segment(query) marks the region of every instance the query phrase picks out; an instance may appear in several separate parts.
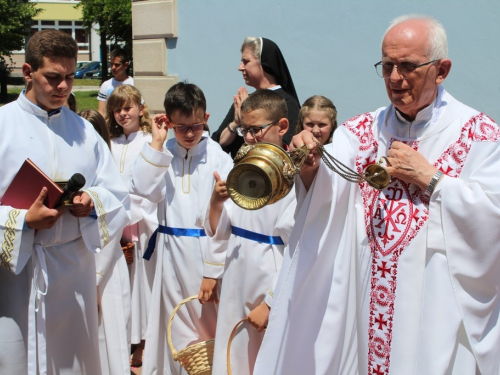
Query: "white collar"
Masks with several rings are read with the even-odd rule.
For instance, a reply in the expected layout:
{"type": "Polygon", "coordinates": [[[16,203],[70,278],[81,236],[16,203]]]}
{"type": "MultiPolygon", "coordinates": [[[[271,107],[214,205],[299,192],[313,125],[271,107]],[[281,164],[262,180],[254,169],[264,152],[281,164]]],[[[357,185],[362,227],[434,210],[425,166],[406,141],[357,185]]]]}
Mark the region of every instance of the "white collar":
{"type": "Polygon", "coordinates": [[[392,105],[392,113],[387,117],[394,122],[394,127],[395,135],[400,138],[415,139],[422,135],[425,129],[427,129],[439,119],[443,109],[447,102],[443,98],[445,91],[442,86],[438,86],[438,92],[435,100],[428,106],[419,111],[413,121],[406,120],[398,110],[392,105]]]}
{"type": "Polygon", "coordinates": [[[176,154],[184,158],[190,157],[202,154],[202,162],[205,161],[207,152],[207,146],[209,142],[208,138],[202,137],[199,142],[194,146],[191,149],[187,150],[178,143],[175,137],[168,140],[166,146],[166,147],[172,151],[176,154]]]}
{"type": "Polygon", "coordinates": [[[17,101],[20,107],[27,112],[37,116],[48,118],[52,116],[57,115],[61,112],[63,107],[58,108],[54,110],[49,113],[28,99],[25,94],[25,90],[23,89],[19,96],[17,101]]]}
{"type": "Polygon", "coordinates": [[[275,85],[277,86],[269,87],[268,90],[272,90],[272,91],[276,90],[281,89],[281,86],[279,85],[275,85]]]}

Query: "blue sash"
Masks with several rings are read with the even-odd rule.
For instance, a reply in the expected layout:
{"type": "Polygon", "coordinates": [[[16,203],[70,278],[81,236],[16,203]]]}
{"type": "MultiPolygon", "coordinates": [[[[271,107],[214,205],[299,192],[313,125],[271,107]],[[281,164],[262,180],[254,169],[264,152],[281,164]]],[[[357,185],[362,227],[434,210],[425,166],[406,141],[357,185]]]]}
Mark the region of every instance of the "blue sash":
{"type": "Polygon", "coordinates": [[[284,245],[284,243],[280,236],[269,236],[243,229],[238,227],[232,226],[232,234],[237,236],[251,240],[257,242],[269,244],[274,245],[284,245]]]}
{"type": "Polygon", "coordinates": [[[158,232],[174,236],[200,237],[206,236],[205,230],[201,229],[196,229],[174,228],[160,225],[154,232],[150,239],[149,239],[147,248],[143,256],[143,258],[149,261],[155,249],[156,241],[157,236],[158,232]]]}

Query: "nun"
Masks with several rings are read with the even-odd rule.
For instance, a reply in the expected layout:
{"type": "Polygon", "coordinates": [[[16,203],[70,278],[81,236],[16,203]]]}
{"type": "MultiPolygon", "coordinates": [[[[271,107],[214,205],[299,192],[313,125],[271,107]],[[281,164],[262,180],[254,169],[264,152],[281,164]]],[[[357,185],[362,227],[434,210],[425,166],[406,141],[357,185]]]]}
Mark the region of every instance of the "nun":
{"type": "MultiPolygon", "coordinates": [[[[267,89],[275,91],[285,99],[288,109],[289,129],[283,138],[284,146],[288,145],[295,132],[300,107],[298,98],[293,81],[284,58],[278,46],[271,40],[259,37],[246,37],[241,48],[241,62],[238,69],[242,74],[246,84],[256,89],[267,89]]],[[[240,105],[248,96],[247,88],[241,87],[233,99],[233,104],[219,128],[212,136],[212,140],[219,142],[225,152],[231,153],[233,159],[244,142],[243,137],[238,137],[237,128],[240,124],[240,105]]],[[[264,125],[262,124],[247,124],[251,125],[264,125]]]]}

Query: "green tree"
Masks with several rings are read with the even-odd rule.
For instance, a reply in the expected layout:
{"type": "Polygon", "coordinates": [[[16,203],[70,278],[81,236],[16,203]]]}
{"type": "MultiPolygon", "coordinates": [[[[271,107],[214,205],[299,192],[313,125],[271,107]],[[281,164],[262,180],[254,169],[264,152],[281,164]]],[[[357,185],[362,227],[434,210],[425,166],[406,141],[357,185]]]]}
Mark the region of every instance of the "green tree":
{"type": "Polygon", "coordinates": [[[29,3],[28,0],[0,0],[0,57],[4,62],[6,57],[10,57],[13,51],[23,49],[26,36],[26,30],[31,23],[31,19],[37,15],[42,10],[35,8],[35,3],[29,3]]]}
{"type": "Polygon", "coordinates": [[[100,34],[101,45],[100,46],[103,72],[102,77],[103,81],[107,79],[107,72],[108,68],[107,59],[108,54],[107,45],[108,40],[112,42],[112,48],[120,42],[125,42],[125,47],[131,57],[132,43],[132,21],[131,0],[82,0],[76,7],[82,8],[82,19],[84,26],[90,30],[95,24],[99,25],[98,33],[100,34]]]}
{"type": "Polygon", "coordinates": [[[6,57],[11,61],[11,56],[13,51],[23,49],[26,35],[26,30],[29,26],[32,18],[36,16],[41,10],[36,8],[34,3],[28,3],[27,0],[0,0],[0,102],[4,104],[7,100],[7,70],[6,57]]]}

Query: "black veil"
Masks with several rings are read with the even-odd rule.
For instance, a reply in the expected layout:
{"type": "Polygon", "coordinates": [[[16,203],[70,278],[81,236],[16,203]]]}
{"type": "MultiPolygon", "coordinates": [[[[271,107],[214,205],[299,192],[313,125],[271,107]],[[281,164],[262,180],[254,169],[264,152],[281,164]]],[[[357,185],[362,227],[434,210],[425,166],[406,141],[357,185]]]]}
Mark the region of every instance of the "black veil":
{"type": "Polygon", "coordinates": [[[262,38],[261,64],[265,72],[275,77],[278,83],[282,88],[296,99],[298,104],[300,103],[295,89],[293,81],[284,58],[278,46],[272,41],[266,38],[262,38]]]}

